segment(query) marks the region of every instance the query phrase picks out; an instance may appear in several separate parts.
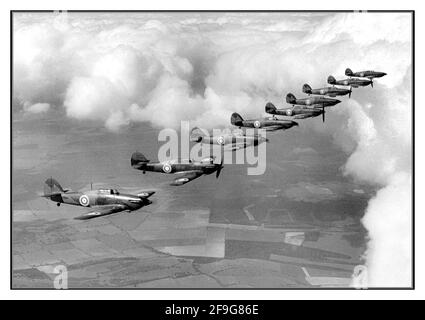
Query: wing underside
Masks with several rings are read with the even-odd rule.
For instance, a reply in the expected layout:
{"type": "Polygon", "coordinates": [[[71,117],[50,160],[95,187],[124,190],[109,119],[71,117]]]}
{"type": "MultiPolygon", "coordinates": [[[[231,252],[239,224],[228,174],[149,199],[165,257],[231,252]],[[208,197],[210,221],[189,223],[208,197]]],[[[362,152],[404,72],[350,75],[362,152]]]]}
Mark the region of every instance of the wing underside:
{"type": "Polygon", "coordinates": [[[224,148],[225,151],[234,151],[238,150],[243,149],[252,145],[252,143],[246,142],[237,142],[239,143],[234,143],[226,145],[224,148]]]}
{"type": "Polygon", "coordinates": [[[170,184],[176,186],[177,186],[185,184],[199,177],[203,174],[203,172],[199,170],[194,170],[190,171],[186,171],[174,173],[179,176],[170,184]]]}
{"type": "Polygon", "coordinates": [[[112,205],[94,206],[92,211],[89,212],[75,218],[75,219],[80,220],[86,220],[108,215],[126,210],[127,210],[127,206],[120,204],[114,204],[112,205]]]}
{"type": "Polygon", "coordinates": [[[266,131],[276,131],[281,129],[285,130],[287,128],[282,127],[284,126],[278,125],[274,125],[270,126],[264,127],[266,131]]]}

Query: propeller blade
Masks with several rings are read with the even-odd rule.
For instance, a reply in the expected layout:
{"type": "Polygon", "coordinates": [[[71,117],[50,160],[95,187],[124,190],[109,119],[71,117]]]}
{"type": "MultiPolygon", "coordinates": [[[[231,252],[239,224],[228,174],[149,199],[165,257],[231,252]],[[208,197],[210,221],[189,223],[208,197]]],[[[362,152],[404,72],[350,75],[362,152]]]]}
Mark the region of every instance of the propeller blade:
{"type": "Polygon", "coordinates": [[[350,97],[351,99],[352,87],[350,87],[349,95],[349,99],[350,97]]]}
{"type": "Polygon", "coordinates": [[[371,80],[371,86],[373,89],[373,80],[371,80]]]}
{"type": "Polygon", "coordinates": [[[326,108],[322,107],[322,118],[323,124],[325,121],[325,109],[326,108]]]}

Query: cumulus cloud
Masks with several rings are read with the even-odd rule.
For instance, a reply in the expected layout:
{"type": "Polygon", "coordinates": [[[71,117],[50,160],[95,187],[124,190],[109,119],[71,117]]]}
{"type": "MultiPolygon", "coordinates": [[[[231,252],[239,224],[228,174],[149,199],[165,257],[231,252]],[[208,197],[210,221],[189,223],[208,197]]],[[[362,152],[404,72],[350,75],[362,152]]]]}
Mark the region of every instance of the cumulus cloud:
{"type": "Polygon", "coordinates": [[[230,114],[235,111],[248,118],[262,114],[267,100],[281,106],[288,91],[300,96],[301,86],[306,82],[315,87],[326,85],[327,76],[343,77],[345,68],[382,70],[388,73],[374,89],[354,90],[352,98],[334,108],[334,121],[327,121],[326,125],[313,121],[299,129],[328,135],[350,156],[343,170],[346,175],[382,188],[370,202],[363,222],[369,233],[370,240],[365,257],[370,270],[371,283],[382,283],[385,276],[391,285],[393,275],[398,273],[399,285],[406,285],[411,266],[409,259],[409,228],[396,233],[397,226],[408,226],[410,219],[409,202],[411,174],[411,122],[411,19],[409,14],[351,13],[227,13],[185,13],[172,15],[165,13],[110,14],[106,13],[34,14],[14,13],[14,95],[24,109],[42,112],[52,110],[48,105],[64,108],[67,116],[82,120],[94,120],[112,130],[117,131],[133,122],[147,122],[156,127],[179,127],[181,120],[190,120],[192,125],[208,128],[229,125],[230,114]]]}
{"type": "Polygon", "coordinates": [[[31,113],[42,113],[48,111],[50,107],[50,104],[46,103],[41,103],[31,104],[27,102],[25,102],[23,107],[26,112],[31,113]]]}
{"type": "Polygon", "coordinates": [[[63,106],[70,117],[100,121],[113,130],[136,121],[147,121],[158,127],[177,127],[181,120],[191,120],[194,125],[226,126],[233,111],[243,112],[247,116],[255,116],[270,98],[281,99],[285,92],[297,90],[308,79],[312,85],[323,85],[328,74],[341,74],[347,65],[353,68],[371,66],[388,71],[393,76],[381,80],[391,88],[402,82],[401,70],[409,63],[409,57],[403,54],[408,48],[408,16],[389,14],[318,14],[314,15],[294,14],[265,14],[184,14],[180,15],[152,14],[121,15],[72,13],[68,14],[15,14],[15,53],[14,62],[16,97],[24,104],[30,101],[63,106]]]}

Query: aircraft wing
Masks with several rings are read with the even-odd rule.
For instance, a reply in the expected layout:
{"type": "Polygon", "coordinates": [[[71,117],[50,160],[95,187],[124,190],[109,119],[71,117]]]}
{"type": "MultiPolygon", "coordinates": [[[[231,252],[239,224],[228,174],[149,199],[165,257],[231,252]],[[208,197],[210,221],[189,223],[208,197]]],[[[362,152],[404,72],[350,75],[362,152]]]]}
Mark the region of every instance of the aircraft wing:
{"type": "Polygon", "coordinates": [[[247,147],[251,146],[252,145],[248,142],[240,142],[238,143],[234,143],[226,145],[224,148],[225,151],[234,151],[246,148],[247,147]]]}
{"type": "Polygon", "coordinates": [[[93,208],[94,210],[84,214],[73,219],[82,220],[86,220],[103,216],[108,215],[126,210],[127,210],[127,206],[122,204],[113,204],[109,205],[95,206],[93,208]]]}
{"type": "Polygon", "coordinates": [[[204,173],[200,170],[192,170],[190,171],[185,171],[174,173],[179,176],[170,184],[176,186],[177,186],[185,184],[201,176],[204,173]]]}
{"type": "Polygon", "coordinates": [[[286,129],[281,126],[275,125],[274,126],[270,126],[264,127],[267,132],[271,131],[275,131],[283,129],[286,129]]]}

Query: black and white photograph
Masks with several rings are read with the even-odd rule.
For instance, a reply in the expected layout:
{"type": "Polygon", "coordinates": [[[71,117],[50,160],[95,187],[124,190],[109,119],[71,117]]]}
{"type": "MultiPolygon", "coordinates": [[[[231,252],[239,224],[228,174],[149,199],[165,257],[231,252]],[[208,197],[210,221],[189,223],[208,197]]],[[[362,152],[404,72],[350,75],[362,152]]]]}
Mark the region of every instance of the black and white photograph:
{"type": "Polygon", "coordinates": [[[414,289],[414,10],[288,11],[282,10],[149,11],[11,10],[11,65],[10,172],[11,177],[10,248],[11,290],[40,289],[209,289],[317,289],[414,289]]]}

